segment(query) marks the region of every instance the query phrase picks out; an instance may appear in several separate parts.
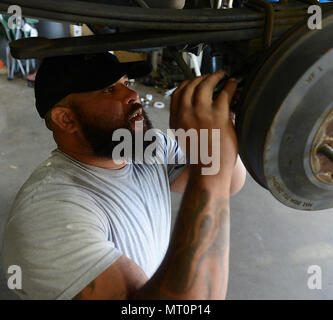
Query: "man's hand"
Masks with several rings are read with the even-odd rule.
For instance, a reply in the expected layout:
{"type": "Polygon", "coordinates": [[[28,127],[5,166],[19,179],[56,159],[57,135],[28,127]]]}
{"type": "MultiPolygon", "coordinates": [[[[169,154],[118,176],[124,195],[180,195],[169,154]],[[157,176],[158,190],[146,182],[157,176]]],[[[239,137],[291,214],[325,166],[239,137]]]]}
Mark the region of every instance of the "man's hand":
{"type": "Polygon", "coordinates": [[[171,103],[170,122],[170,128],[177,130],[181,128],[186,131],[190,129],[196,129],[200,137],[200,129],[208,129],[208,134],[209,138],[208,145],[210,148],[213,144],[212,129],[220,129],[220,140],[219,142],[221,151],[219,155],[220,159],[220,168],[223,168],[223,173],[231,176],[237,159],[238,149],[236,134],[233,123],[230,117],[230,104],[237,86],[237,81],[233,79],[229,80],[226,85],[217,98],[213,102],[213,91],[218,82],[224,77],[223,71],[219,71],[213,74],[201,76],[189,81],[184,81],[173,94],[171,103]]]}

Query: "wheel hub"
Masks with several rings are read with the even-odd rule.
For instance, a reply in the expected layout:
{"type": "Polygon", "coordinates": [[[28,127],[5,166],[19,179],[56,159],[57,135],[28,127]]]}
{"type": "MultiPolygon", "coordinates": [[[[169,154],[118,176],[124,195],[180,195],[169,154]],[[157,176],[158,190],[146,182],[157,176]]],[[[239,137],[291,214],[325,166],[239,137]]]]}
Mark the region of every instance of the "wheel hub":
{"type": "Polygon", "coordinates": [[[313,173],[317,178],[320,181],[329,185],[333,185],[333,109],[328,115],[321,125],[315,137],[313,144],[311,155],[311,166],[313,173]]]}
{"type": "Polygon", "coordinates": [[[306,22],[296,27],[277,42],[267,53],[248,82],[248,86],[244,93],[241,109],[237,112],[236,127],[239,140],[240,152],[243,161],[252,177],[261,185],[269,190],[275,198],[287,206],[301,210],[320,210],[333,208],[333,92],[332,88],[333,78],[333,14],[328,14],[323,18],[323,30],[309,31],[306,22]]]}

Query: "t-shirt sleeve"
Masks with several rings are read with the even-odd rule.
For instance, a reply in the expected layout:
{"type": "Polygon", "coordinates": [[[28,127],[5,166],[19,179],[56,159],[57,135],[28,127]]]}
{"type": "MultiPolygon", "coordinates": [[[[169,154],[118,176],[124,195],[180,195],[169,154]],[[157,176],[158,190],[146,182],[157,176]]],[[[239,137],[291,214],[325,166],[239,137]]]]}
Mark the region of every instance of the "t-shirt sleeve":
{"type": "Polygon", "coordinates": [[[19,208],[19,214],[11,217],[7,224],[3,245],[3,252],[6,267],[13,265],[20,265],[22,272],[22,289],[17,289],[16,293],[23,299],[71,299],[111,265],[120,257],[121,253],[108,238],[102,216],[97,206],[75,194],[75,203],[69,199],[36,201],[23,208],[19,208]]]}
{"type": "Polygon", "coordinates": [[[169,181],[171,183],[179,176],[186,167],[187,165],[186,161],[186,157],[179,145],[174,137],[169,136],[168,134],[162,133],[164,141],[164,146],[165,162],[167,166],[169,181]]]}

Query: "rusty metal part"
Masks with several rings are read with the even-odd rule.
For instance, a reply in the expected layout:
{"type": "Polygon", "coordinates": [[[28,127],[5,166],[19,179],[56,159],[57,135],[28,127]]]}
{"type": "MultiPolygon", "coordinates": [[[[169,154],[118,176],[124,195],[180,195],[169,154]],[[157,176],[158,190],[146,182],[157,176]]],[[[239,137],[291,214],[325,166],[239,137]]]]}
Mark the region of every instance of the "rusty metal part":
{"type": "MultiPolygon", "coordinates": [[[[319,153],[325,156],[332,162],[333,160],[333,147],[329,144],[328,143],[323,145],[318,148],[318,153],[319,153]]],[[[331,169],[331,174],[332,172],[332,167],[331,169]]],[[[329,138],[331,138],[330,136],[329,138]]]]}
{"type": "Polygon", "coordinates": [[[272,40],[274,21],[274,11],[273,4],[264,0],[249,0],[246,5],[249,6],[256,8],[263,9],[265,13],[265,25],[263,42],[265,48],[269,48],[271,44],[272,40]]]}
{"type": "Polygon", "coordinates": [[[318,179],[319,181],[333,185],[333,109],[324,120],[321,125],[314,139],[311,155],[311,168],[314,174],[318,179]]]}

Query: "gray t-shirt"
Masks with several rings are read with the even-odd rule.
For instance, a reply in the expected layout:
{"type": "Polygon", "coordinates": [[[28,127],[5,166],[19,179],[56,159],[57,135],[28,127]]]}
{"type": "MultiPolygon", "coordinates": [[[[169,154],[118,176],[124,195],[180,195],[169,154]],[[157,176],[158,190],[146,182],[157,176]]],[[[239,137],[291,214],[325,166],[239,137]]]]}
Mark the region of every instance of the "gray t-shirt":
{"type": "Polygon", "coordinates": [[[139,265],[150,279],[164,258],[168,247],[170,235],[171,217],[170,184],[182,171],[185,165],[172,165],[176,156],[181,160],[184,156],[175,140],[160,132],[158,138],[157,158],[162,159],[163,164],[128,164],[120,170],[110,170],[84,164],[57,150],[53,151],[51,157],[39,165],[22,187],[17,195],[6,223],[3,241],[3,252],[4,270],[13,265],[20,265],[22,272],[22,289],[14,290],[23,299],[71,299],[119,258],[123,254],[139,265]]]}

